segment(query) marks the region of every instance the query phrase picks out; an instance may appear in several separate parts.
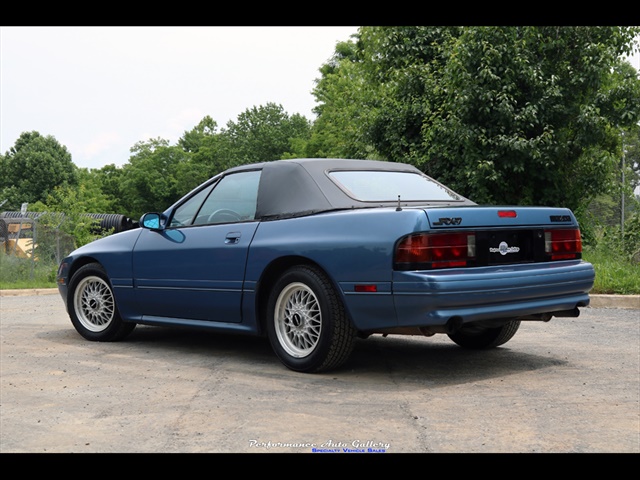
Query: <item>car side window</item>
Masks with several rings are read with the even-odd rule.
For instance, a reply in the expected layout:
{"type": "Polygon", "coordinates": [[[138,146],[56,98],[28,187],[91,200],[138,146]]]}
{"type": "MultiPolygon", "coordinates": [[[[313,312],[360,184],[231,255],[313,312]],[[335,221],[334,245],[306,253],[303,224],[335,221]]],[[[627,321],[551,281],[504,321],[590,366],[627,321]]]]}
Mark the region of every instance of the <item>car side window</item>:
{"type": "Polygon", "coordinates": [[[255,170],[236,173],[225,176],[213,186],[198,193],[182,205],[176,209],[170,226],[203,225],[239,222],[253,220],[256,214],[258,187],[261,170],[255,170]],[[180,224],[174,224],[175,219],[180,224]]]}
{"type": "Polygon", "coordinates": [[[214,186],[210,186],[197,193],[181,205],[175,210],[170,222],[169,227],[179,227],[192,225],[193,221],[203,202],[208,196],[214,186]]]}

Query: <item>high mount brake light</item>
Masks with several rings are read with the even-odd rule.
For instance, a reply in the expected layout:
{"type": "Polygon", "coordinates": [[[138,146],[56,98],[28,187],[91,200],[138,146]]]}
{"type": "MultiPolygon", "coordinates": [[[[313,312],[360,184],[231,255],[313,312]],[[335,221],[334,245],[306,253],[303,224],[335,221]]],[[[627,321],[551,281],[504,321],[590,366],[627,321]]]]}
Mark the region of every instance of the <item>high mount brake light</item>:
{"type": "Polygon", "coordinates": [[[545,253],[551,261],[557,260],[576,259],[581,258],[582,248],[580,229],[551,229],[544,232],[545,238],[545,253]]]}
{"type": "Polygon", "coordinates": [[[475,260],[476,252],[475,233],[439,233],[437,234],[417,234],[406,237],[398,244],[395,254],[395,262],[396,268],[407,269],[431,269],[465,267],[475,260]]]}

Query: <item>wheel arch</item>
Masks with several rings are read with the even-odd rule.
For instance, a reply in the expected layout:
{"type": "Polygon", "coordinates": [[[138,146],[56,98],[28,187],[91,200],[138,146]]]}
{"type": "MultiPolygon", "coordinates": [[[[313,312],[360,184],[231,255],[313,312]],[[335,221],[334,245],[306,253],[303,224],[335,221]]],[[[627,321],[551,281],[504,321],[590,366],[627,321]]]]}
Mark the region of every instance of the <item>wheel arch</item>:
{"type": "Polygon", "coordinates": [[[91,256],[86,256],[78,258],[72,262],[69,268],[67,279],[68,284],[77,271],[84,266],[88,264],[95,263],[99,264],[101,267],[106,269],[104,265],[95,258],[91,256]]]}
{"type": "Polygon", "coordinates": [[[301,256],[291,255],[274,259],[264,270],[256,286],[256,306],[257,324],[261,335],[266,334],[267,309],[268,299],[274,285],[279,276],[283,274],[288,269],[295,266],[308,266],[316,268],[326,276],[340,296],[350,321],[353,323],[341,290],[333,277],[320,265],[307,257],[301,256]]]}
{"type": "MultiPolygon", "coordinates": [[[[72,292],[69,287],[73,278],[76,274],[78,270],[87,265],[96,263],[94,264],[100,265],[106,272],[106,269],[102,263],[92,256],[84,256],[74,259],[71,263],[67,273],[66,282],[65,303],[68,310],[68,305],[70,301],[74,301],[71,298],[72,292]]],[[[110,280],[107,275],[107,282],[112,286],[110,280]]]]}

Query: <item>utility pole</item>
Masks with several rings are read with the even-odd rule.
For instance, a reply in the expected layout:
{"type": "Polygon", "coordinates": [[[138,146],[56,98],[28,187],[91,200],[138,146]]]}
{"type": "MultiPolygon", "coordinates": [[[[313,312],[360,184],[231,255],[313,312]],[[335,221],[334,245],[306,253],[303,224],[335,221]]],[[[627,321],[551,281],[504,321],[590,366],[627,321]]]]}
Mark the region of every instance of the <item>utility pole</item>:
{"type": "Polygon", "coordinates": [[[623,237],[624,237],[625,208],[625,152],[624,135],[624,131],[621,132],[622,144],[622,157],[621,180],[621,224],[620,228],[622,241],[624,241],[623,237]]]}

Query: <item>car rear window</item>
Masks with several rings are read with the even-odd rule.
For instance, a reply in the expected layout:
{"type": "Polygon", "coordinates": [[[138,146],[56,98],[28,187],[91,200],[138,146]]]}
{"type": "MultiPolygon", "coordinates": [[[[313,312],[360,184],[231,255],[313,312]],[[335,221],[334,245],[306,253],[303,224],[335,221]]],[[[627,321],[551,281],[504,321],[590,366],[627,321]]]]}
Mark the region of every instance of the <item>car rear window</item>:
{"type": "Polygon", "coordinates": [[[419,173],[386,171],[349,171],[341,170],[329,172],[329,177],[349,196],[359,201],[370,202],[397,201],[399,196],[402,201],[459,201],[463,200],[459,195],[432,179],[419,173]]]}

